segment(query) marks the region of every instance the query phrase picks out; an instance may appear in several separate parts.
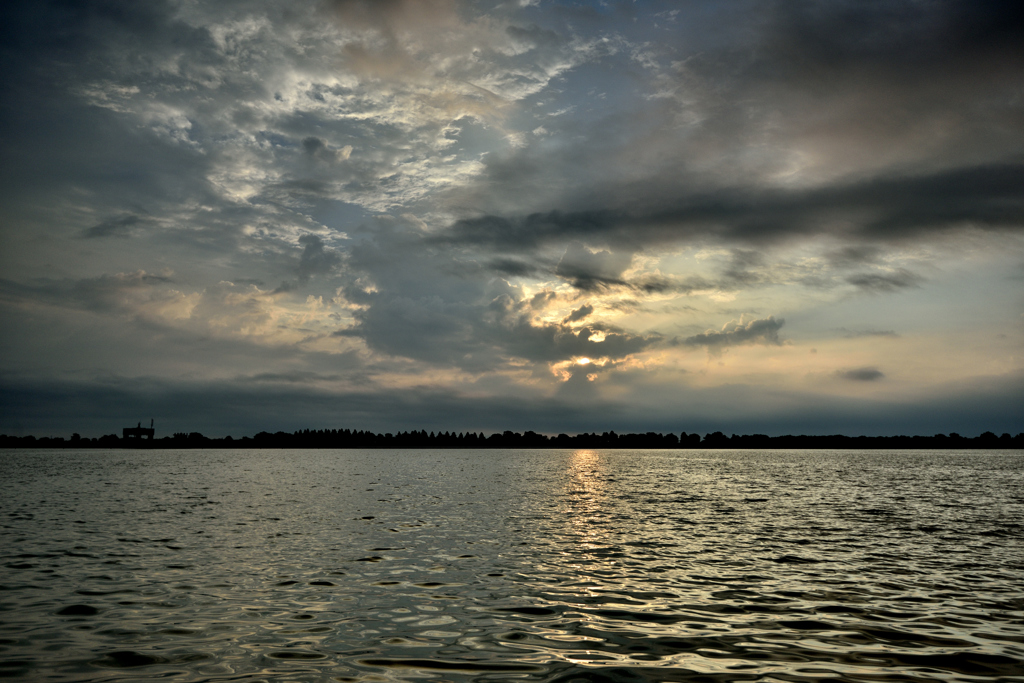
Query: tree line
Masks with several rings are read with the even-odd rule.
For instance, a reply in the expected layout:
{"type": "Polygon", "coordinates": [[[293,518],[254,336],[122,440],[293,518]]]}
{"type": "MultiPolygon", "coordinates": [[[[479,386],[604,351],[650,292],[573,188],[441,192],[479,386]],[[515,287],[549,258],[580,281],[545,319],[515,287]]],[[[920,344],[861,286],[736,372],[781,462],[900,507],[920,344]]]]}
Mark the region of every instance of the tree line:
{"type": "Polygon", "coordinates": [[[482,432],[428,432],[424,430],[381,434],[368,431],[341,429],[305,430],[291,432],[260,432],[251,437],[209,438],[197,432],[175,434],[158,439],[121,438],[113,433],[97,438],[84,438],[75,433],[71,438],[0,435],[0,448],[236,448],[415,449],[419,448],[448,449],[466,448],[475,449],[501,448],[508,449],[578,448],[599,449],[992,449],[1024,449],[1024,433],[997,435],[989,431],[974,437],[965,437],[955,433],[926,436],[889,436],[799,435],[769,436],[761,434],[727,436],[719,431],[703,435],[646,432],[618,434],[614,432],[546,435],[530,431],[521,433],[506,431],[485,436],[482,432]]]}

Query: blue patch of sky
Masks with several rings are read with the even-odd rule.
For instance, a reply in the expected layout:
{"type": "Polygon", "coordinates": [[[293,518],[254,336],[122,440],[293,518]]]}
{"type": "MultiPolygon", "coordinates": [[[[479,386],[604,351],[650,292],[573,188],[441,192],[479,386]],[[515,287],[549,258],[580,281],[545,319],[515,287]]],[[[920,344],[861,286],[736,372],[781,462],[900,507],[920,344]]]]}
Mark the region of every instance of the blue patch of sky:
{"type": "Polygon", "coordinates": [[[309,202],[308,215],[316,221],[333,230],[344,232],[350,232],[356,227],[370,218],[372,214],[360,206],[343,201],[324,198],[318,198],[309,202]]]}

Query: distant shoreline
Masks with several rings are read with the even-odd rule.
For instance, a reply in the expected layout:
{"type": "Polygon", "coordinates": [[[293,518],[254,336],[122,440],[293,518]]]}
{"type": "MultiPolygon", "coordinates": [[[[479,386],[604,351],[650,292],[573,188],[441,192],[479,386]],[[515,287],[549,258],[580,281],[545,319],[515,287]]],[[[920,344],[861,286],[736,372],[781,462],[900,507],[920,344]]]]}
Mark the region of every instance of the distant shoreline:
{"type": "Polygon", "coordinates": [[[257,448],[264,449],[543,449],[587,448],[598,449],[828,449],[851,450],[892,449],[921,450],[975,449],[1024,449],[1024,433],[997,435],[989,431],[974,437],[963,437],[956,433],[927,436],[900,436],[788,435],[772,437],[762,434],[725,436],[721,431],[707,434],[667,433],[618,434],[613,431],[601,433],[561,434],[551,437],[530,431],[519,433],[508,431],[492,434],[418,431],[380,434],[357,430],[306,430],[293,432],[260,432],[253,437],[231,438],[210,438],[196,432],[175,434],[157,439],[121,437],[111,434],[96,438],[82,438],[76,434],[69,438],[0,435],[0,448],[108,449],[112,448],[175,449],[257,448]]]}

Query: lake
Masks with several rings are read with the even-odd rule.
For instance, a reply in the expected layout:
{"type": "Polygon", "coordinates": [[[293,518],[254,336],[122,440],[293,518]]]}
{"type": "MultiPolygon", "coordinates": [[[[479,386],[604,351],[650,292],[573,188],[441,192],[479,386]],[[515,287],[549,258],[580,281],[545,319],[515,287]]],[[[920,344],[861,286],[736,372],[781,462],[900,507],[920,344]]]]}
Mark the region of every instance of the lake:
{"type": "Polygon", "coordinates": [[[1024,454],[1020,451],[747,451],[237,450],[0,451],[0,676],[35,681],[745,681],[1024,680],[1024,454]]]}

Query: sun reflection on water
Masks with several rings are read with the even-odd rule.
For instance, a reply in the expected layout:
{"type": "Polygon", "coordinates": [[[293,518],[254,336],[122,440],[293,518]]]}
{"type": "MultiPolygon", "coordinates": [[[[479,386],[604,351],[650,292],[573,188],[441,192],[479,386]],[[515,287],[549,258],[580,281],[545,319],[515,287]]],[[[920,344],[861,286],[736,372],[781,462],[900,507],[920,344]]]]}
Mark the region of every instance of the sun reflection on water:
{"type": "Polygon", "coordinates": [[[569,516],[569,526],[576,535],[579,547],[583,549],[597,548],[607,544],[608,536],[605,524],[608,478],[600,453],[593,450],[576,450],[571,453],[567,471],[568,476],[565,484],[562,513],[569,516]]]}

